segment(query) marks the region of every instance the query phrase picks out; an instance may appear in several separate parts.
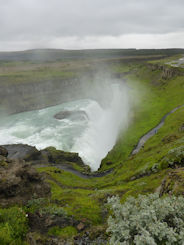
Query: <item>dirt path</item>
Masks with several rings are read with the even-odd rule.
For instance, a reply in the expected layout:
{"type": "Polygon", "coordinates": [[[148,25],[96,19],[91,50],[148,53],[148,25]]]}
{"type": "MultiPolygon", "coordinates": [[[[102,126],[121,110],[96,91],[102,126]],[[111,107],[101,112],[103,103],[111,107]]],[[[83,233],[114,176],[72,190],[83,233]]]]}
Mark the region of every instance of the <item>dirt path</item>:
{"type": "Polygon", "coordinates": [[[180,105],[182,106],[179,106],[175,108],[169,112],[165,115],[163,117],[158,125],[152,129],[147,133],[140,138],[138,143],[132,152],[131,155],[134,155],[138,153],[148,139],[157,133],[159,129],[163,126],[164,123],[166,118],[171,114],[175,112],[177,110],[184,106],[184,105],[180,105]]]}
{"type": "Polygon", "coordinates": [[[46,164],[48,165],[42,164],[40,164],[35,167],[55,167],[62,170],[69,172],[76,175],[77,176],[82,178],[85,179],[97,178],[102,177],[107,175],[113,171],[113,169],[108,170],[103,172],[94,172],[94,173],[92,172],[88,174],[87,173],[83,173],[69,166],[62,164],[46,164]]]}

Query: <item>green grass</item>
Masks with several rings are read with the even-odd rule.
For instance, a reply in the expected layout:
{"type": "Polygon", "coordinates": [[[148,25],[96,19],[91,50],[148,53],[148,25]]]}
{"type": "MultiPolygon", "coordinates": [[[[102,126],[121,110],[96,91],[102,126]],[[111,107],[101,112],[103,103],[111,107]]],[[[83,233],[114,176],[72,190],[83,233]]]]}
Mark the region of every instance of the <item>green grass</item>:
{"type": "Polygon", "coordinates": [[[75,215],[76,219],[80,220],[83,218],[87,218],[90,223],[94,224],[101,223],[101,205],[98,199],[90,198],[96,189],[98,185],[97,177],[95,181],[90,179],[85,180],[71,173],[65,171],[64,170],[62,174],[53,172],[57,168],[51,167],[46,168],[39,168],[39,172],[45,172],[51,176],[51,178],[49,181],[52,187],[52,200],[59,200],[61,205],[65,209],[68,214],[75,215]]]}
{"type": "Polygon", "coordinates": [[[1,82],[2,82],[7,85],[12,85],[16,84],[16,85],[20,84],[24,84],[31,83],[31,84],[36,83],[38,84],[39,82],[43,81],[59,79],[70,79],[74,77],[75,76],[74,72],[68,71],[50,71],[44,70],[46,71],[41,71],[31,72],[33,71],[28,72],[24,72],[18,73],[20,72],[8,74],[0,74],[0,76],[1,82]]]}

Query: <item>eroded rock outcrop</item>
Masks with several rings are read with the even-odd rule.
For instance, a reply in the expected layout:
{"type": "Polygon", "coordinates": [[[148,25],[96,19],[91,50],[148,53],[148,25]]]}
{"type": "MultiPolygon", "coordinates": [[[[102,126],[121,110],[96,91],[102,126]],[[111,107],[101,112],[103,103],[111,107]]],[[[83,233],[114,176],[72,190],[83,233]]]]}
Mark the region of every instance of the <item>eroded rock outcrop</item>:
{"type": "Polygon", "coordinates": [[[181,72],[177,69],[179,68],[164,65],[158,64],[149,64],[149,66],[151,69],[151,71],[159,71],[157,70],[161,71],[161,78],[166,80],[169,79],[170,79],[175,76],[180,74],[181,72]]]}

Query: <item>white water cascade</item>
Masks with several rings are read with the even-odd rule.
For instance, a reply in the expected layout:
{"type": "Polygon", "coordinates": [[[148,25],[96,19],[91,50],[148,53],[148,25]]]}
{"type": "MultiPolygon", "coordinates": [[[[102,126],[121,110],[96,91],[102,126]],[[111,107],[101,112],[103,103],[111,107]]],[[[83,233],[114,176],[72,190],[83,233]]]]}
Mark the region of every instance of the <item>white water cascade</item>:
{"type": "Polygon", "coordinates": [[[109,105],[104,108],[100,106],[97,101],[89,99],[74,101],[51,107],[40,110],[20,113],[3,118],[0,119],[0,145],[20,143],[36,146],[39,150],[49,146],[53,146],[61,150],[74,152],[78,152],[84,162],[90,166],[93,171],[97,170],[99,168],[101,161],[113,147],[116,141],[120,129],[124,129],[128,126],[130,108],[129,93],[128,89],[125,85],[121,86],[117,84],[112,84],[110,88],[110,96],[105,95],[109,105]],[[87,117],[73,116],[59,120],[53,117],[54,115],[63,111],[70,111],[72,112],[81,111],[86,113],[87,117]]]}
{"type": "Polygon", "coordinates": [[[115,143],[119,132],[121,128],[126,128],[128,124],[130,106],[129,104],[128,93],[127,88],[121,89],[117,83],[112,86],[111,94],[110,103],[108,108],[104,109],[100,107],[98,103],[94,101],[89,105],[86,111],[89,117],[89,123],[83,134],[76,141],[71,151],[78,152],[86,164],[90,166],[92,170],[96,170],[99,168],[101,161],[107,154],[111,150],[115,143]]]}

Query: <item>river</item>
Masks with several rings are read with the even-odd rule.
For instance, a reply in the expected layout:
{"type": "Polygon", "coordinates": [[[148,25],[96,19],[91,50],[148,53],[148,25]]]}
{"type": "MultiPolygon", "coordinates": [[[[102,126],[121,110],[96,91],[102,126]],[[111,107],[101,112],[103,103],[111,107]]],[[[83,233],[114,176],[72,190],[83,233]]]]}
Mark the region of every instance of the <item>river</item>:
{"type": "Polygon", "coordinates": [[[21,143],[36,146],[39,150],[49,146],[53,146],[61,150],[73,152],[78,152],[85,163],[90,166],[93,171],[95,171],[99,168],[101,161],[113,147],[119,134],[120,129],[127,127],[129,119],[130,103],[128,93],[128,89],[124,85],[123,89],[117,84],[113,84],[111,90],[111,95],[108,99],[108,106],[102,107],[97,101],[89,99],[84,99],[65,103],[43,109],[20,113],[8,116],[0,119],[0,145],[21,143]],[[56,119],[54,116],[58,113],[67,111],[72,114],[62,119],[56,119]],[[84,116],[76,115],[78,111],[84,112],[84,116]]]}

